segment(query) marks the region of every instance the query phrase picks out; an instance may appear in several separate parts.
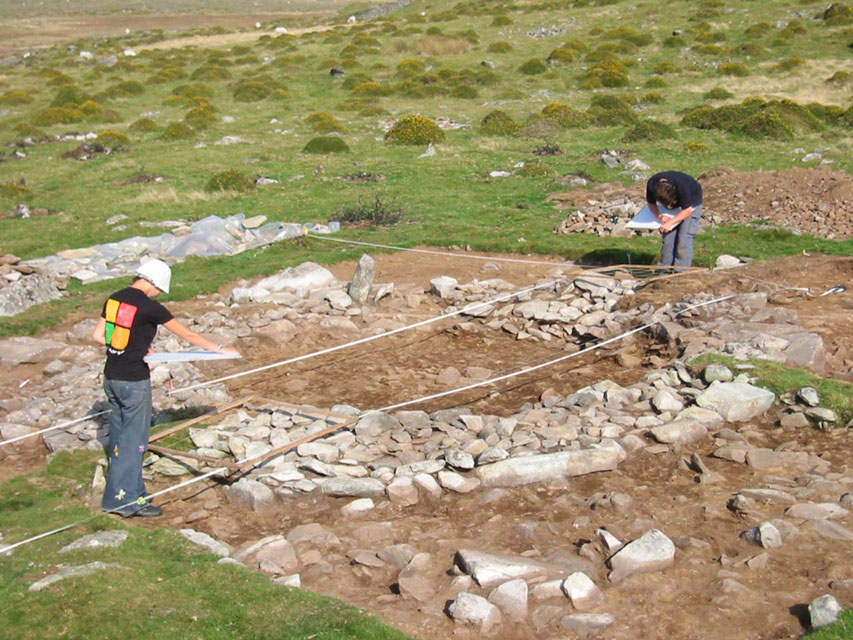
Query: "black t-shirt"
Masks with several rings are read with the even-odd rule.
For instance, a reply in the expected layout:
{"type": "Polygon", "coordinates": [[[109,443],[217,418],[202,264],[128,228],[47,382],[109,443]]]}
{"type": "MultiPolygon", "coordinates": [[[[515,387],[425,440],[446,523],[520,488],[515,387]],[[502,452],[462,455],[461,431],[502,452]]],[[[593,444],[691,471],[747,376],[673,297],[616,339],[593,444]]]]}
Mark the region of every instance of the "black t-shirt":
{"type": "Polygon", "coordinates": [[[648,203],[653,204],[657,201],[654,194],[656,185],[663,180],[672,184],[676,187],[678,195],[678,201],[677,206],[684,209],[701,205],[703,201],[702,187],[698,181],[687,174],[677,171],[664,171],[654,175],[648,180],[646,190],[646,199],[648,203]]]}
{"type": "Polygon", "coordinates": [[[158,325],[164,324],[173,319],[173,315],[161,304],[151,299],[138,289],[130,286],[111,295],[104,305],[101,316],[106,322],[106,335],[107,357],[104,372],[106,378],[114,380],[135,381],[148,379],[150,375],[148,365],[143,361],[156,334],[158,325]]]}

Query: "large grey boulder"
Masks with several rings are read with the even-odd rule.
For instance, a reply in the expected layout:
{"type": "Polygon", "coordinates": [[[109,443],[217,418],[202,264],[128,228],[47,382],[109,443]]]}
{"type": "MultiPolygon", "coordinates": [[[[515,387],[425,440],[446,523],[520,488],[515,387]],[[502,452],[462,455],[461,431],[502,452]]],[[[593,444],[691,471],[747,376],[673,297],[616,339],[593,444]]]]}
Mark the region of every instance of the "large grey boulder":
{"type": "Polygon", "coordinates": [[[723,383],[715,382],[696,398],[696,403],[701,407],[714,410],[728,422],[740,422],[752,419],[762,414],[769,409],[775,400],[775,394],[768,390],[745,383],[723,383]]]}
{"type": "Polygon", "coordinates": [[[532,483],[577,476],[595,472],[614,470],[628,455],[615,441],[582,450],[567,451],[513,458],[478,467],[476,472],[485,487],[517,486],[532,483]]]}
{"type": "Polygon", "coordinates": [[[368,299],[375,275],[376,263],[372,257],[364,253],[359,260],[357,266],[353,279],[348,288],[347,292],[352,299],[361,304],[365,303],[368,299]]]}
{"type": "Polygon", "coordinates": [[[294,548],[282,535],[271,535],[252,543],[248,543],[233,554],[233,558],[249,567],[269,574],[288,575],[298,572],[299,564],[294,548]]]}
{"type": "Polygon", "coordinates": [[[448,607],[448,613],[455,622],[473,625],[478,627],[481,633],[488,633],[495,626],[501,623],[502,617],[499,609],[483,597],[462,591],[448,607]]]}
{"type": "Polygon", "coordinates": [[[520,579],[511,580],[500,585],[494,589],[489,593],[488,600],[499,607],[504,615],[511,620],[517,622],[521,622],[527,617],[528,609],[528,586],[524,579],[520,579]]]}
{"type": "Polygon", "coordinates": [[[593,573],[593,567],[589,561],[576,555],[553,557],[548,557],[543,561],[535,560],[519,556],[494,554],[482,551],[460,549],[455,556],[454,562],[460,571],[472,577],[482,587],[490,589],[510,580],[520,578],[527,580],[548,577],[565,577],[576,572],[593,573]]]}
{"type": "Polygon", "coordinates": [[[787,336],[791,342],[789,346],[782,351],[785,358],[785,363],[791,366],[806,368],[817,373],[824,373],[826,361],[826,353],[824,344],[820,335],[816,333],[799,333],[787,336]]]}
{"type": "Polygon", "coordinates": [[[651,432],[655,439],[660,443],[671,444],[675,443],[684,445],[696,443],[706,438],[708,433],[707,428],[703,424],[698,421],[690,419],[682,419],[652,428],[651,432]]]}
{"type": "Polygon", "coordinates": [[[26,310],[34,305],[43,303],[61,297],[61,292],[46,276],[37,273],[21,277],[15,282],[0,289],[0,316],[14,316],[26,310]]]}
{"type": "Polygon", "coordinates": [[[228,502],[242,508],[248,509],[254,511],[258,511],[273,504],[276,500],[273,491],[266,485],[260,482],[246,478],[242,478],[230,486],[225,487],[225,494],[228,502]]]}
{"type": "Polygon", "coordinates": [[[604,599],[604,594],[596,584],[584,573],[580,572],[576,572],[566,578],[561,584],[561,589],[570,600],[575,609],[580,611],[592,608],[601,603],[604,599]]]}
{"type": "Polygon", "coordinates": [[[651,529],[637,539],[629,543],[608,560],[608,564],[611,569],[609,579],[613,582],[617,582],[635,574],[659,571],[669,567],[674,563],[675,553],[675,545],[661,530],[651,529]]]}
{"type": "Polygon", "coordinates": [[[826,594],[815,599],[810,603],[808,608],[810,616],[811,625],[813,629],[817,629],[837,621],[839,615],[843,612],[843,608],[832,595],[826,594]]]}
{"type": "Polygon", "coordinates": [[[306,262],[289,268],[278,274],[262,279],[255,286],[271,292],[292,291],[304,296],[310,291],[330,285],[334,280],[334,275],[323,267],[312,262],[306,262]]]}

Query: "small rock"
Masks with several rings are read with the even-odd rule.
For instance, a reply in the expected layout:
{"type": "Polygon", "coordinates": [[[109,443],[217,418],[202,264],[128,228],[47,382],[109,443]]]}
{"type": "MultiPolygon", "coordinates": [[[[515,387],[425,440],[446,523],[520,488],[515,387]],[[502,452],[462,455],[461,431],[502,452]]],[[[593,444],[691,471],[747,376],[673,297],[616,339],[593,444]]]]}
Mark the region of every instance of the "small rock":
{"type": "Polygon", "coordinates": [[[495,626],[501,623],[502,619],[500,609],[483,597],[467,592],[461,592],[448,607],[448,612],[454,622],[474,625],[478,627],[481,633],[488,633],[495,626]]]}

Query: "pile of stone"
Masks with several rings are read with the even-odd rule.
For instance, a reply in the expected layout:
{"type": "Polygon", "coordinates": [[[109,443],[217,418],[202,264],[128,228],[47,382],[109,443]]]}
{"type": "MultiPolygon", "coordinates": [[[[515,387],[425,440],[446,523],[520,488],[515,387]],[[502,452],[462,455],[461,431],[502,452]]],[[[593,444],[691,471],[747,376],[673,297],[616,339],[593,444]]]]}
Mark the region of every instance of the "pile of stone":
{"type": "MultiPolygon", "coordinates": [[[[316,264],[305,263],[262,280],[252,286],[236,287],[229,296],[210,295],[211,311],[183,321],[192,329],[225,344],[266,339],[285,342],[305,328],[318,327],[353,338],[405,327],[404,320],[373,313],[374,309],[399,310],[416,309],[430,299],[450,310],[464,310],[454,326],[468,330],[508,333],[518,339],[551,342],[562,351],[578,350],[591,341],[613,336],[638,323],[650,324],[650,336],[686,360],[702,353],[718,352],[742,358],[765,357],[821,372],[825,359],[822,337],[796,326],[797,316],[787,309],[770,305],[766,294],[752,293],[672,317],[677,308],[711,299],[710,294],[698,294],[674,307],[655,308],[648,304],[621,310],[619,300],[633,293],[635,280],[589,274],[563,280],[559,269],[540,288],[496,304],[482,304],[517,288],[513,284],[498,278],[462,284],[446,276],[433,279],[430,293],[414,285],[372,284],[372,276],[356,275],[352,284],[336,281],[332,273],[316,264]],[[367,286],[353,287],[367,276],[367,286]]],[[[40,338],[12,338],[0,341],[0,361],[6,368],[26,363],[43,363],[43,376],[32,379],[22,391],[0,401],[0,410],[7,412],[0,430],[31,431],[87,415],[103,408],[99,379],[104,354],[90,340],[95,318],[80,322],[65,334],[40,338]]],[[[168,420],[175,403],[166,392],[203,381],[204,373],[189,362],[152,367],[152,380],[158,421],[168,420]]],[[[96,445],[103,417],[44,436],[50,450],[96,445]]],[[[449,387],[492,376],[491,370],[470,365],[463,374],[449,366],[436,375],[438,385],[449,387]]],[[[229,399],[223,386],[213,386],[180,397],[192,406],[220,404],[229,399]]],[[[154,344],[154,351],[179,352],[187,347],[167,332],[161,332],[154,344]]],[[[808,419],[829,426],[833,418],[813,413],[808,419]]],[[[362,259],[368,269],[372,260],[365,255],[362,259]]]]}
{"type": "Polygon", "coordinates": [[[592,233],[601,236],[630,237],[643,232],[628,229],[626,225],[642,209],[644,205],[627,197],[623,197],[612,200],[588,200],[588,206],[573,212],[556,227],[555,232],[559,234],[586,233],[592,233]]]}
{"type": "MultiPolygon", "coordinates": [[[[263,510],[310,493],[343,499],[339,511],[350,523],[345,536],[317,523],[300,524],[287,532],[249,541],[236,550],[192,529],[181,532],[191,540],[232,562],[270,574],[277,583],[301,587],[305,571],[312,579],[330,574],[337,559],[365,578],[380,581],[405,600],[418,604],[437,599],[452,602],[445,611],[457,624],[474,626],[484,634],[503,624],[531,624],[538,629],[552,625],[582,634],[595,633],[618,619],[606,610],[608,588],[632,576],[664,571],[677,563],[677,549],[705,544],[686,535],[672,538],[653,526],[640,535],[628,539],[619,527],[600,528],[573,553],[557,548],[535,555],[518,555],[460,546],[452,558],[426,553],[409,544],[388,544],[391,522],[357,523],[385,502],[405,510],[421,502],[436,503],[443,495],[481,492],[483,504],[502,498],[511,487],[534,483],[563,484],[573,476],[613,470],[630,455],[682,452],[713,445],[713,456],[768,472],[800,473],[796,485],[777,478],[775,487],[741,489],[728,504],[732,512],[755,515],[759,504],[771,502],[780,506],[779,516],[743,532],[741,537],[761,548],[740,563],[754,571],[766,565],[771,551],[796,535],[801,521],[828,539],[853,540],[853,533],[831,520],[849,515],[851,478],[830,473],[830,463],[816,455],[790,448],[771,449],[749,444],[764,437],[748,425],[774,407],[775,394],[752,385],[747,375],[712,364],[695,378],[681,364],[648,373],[641,382],[626,387],[605,380],[567,396],[549,395],[508,417],[478,415],[464,409],[368,414],[354,428],[305,444],[257,468],[225,490],[229,503],[244,509],[263,510]],[[833,501],[812,503],[807,501],[834,495],[833,501]]],[[[213,427],[190,431],[199,453],[250,457],[326,427],[327,422],[276,409],[252,409],[233,413],[213,427]]],[[[615,491],[590,495],[587,506],[623,514],[632,510],[632,497],[615,491]]],[[[721,481],[694,452],[684,462],[702,484],[721,481]]],[[[722,556],[724,593],[741,588],[733,562],[722,556]]],[[[356,413],[352,407],[335,406],[335,413],[356,413]]],[[[152,466],[175,470],[159,459],[152,466]]],[[[524,525],[515,527],[524,536],[524,525]]]]}
{"type": "Polygon", "coordinates": [[[35,304],[46,302],[61,297],[61,289],[65,289],[65,282],[60,279],[52,279],[40,273],[31,265],[23,263],[20,258],[10,254],[1,254],[0,259],[0,316],[12,316],[35,304]]]}

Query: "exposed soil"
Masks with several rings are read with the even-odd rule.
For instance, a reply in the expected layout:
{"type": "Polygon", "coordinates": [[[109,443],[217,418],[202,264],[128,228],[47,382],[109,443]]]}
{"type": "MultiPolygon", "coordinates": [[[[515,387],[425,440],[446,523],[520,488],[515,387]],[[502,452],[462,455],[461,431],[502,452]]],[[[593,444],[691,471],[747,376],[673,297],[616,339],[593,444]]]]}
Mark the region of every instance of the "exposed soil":
{"type": "MultiPolygon", "coordinates": [[[[832,239],[847,239],[853,237],[853,177],[844,172],[823,167],[818,169],[798,168],[776,171],[741,172],[726,168],[716,169],[698,177],[704,192],[704,218],[718,223],[732,223],[765,225],[832,239]]],[[[645,199],[645,184],[640,182],[629,187],[611,183],[599,185],[591,189],[577,189],[549,196],[560,208],[585,206],[587,200],[612,200],[627,196],[640,203],[645,199]]]]}
{"type": "MultiPolygon", "coordinates": [[[[233,546],[315,521],[334,531],[343,543],[323,553],[327,564],[306,564],[300,573],[303,587],[376,611],[386,622],[424,639],[479,638],[474,628],[456,627],[444,612],[453,576],[446,573],[458,548],[471,548],[546,559],[556,552],[573,554],[602,526],[626,541],[655,526],[674,538],[703,540],[681,545],[673,568],[609,585],[601,562],[596,582],[603,587],[607,599],[597,610],[612,613],[617,621],[602,634],[613,639],[674,637],[704,639],[795,638],[803,632],[803,605],[829,590],[829,581],[853,578],[850,542],[828,541],[803,525],[799,537],[772,551],[765,569],[747,569],[742,563],[762,550],[737,537],[740,532],[782,513],[779,505],[759,503],[754,511],[738,515],[725,506],[737,490],[779,481],[741,464],[709,458],[711,443],[695,449],[723,481],[701,485],[677,452],[634,454],[615,471],[577,478],[569,482],[516,488],[495,502],[485,503],[482,489],[467,495],[445,494],[441,500],[404,508],[383,501],[367,516],[354,520],[342,518],[339,509],[350,500],[321,497],[296,498],[264,514],[239,510],[227,504],[220,486],[195,485],[161,503],[167,514],[153,521],[132,522],[144,527],[168,526],[199,529],[233,546]],[[397,570],[352,565],[344,554],[354,549],[375,549],[403,541],[434,556],[436,596],[422,603],[406,600],[394,592],[397,570]],[[626,512],[590,508],[588,499],[598,493],[618,491],[632,496],[635,504],[626,512]],[[747,588],[741,593],[724,593],[720,580],[733,576],[747,588]],[[391,521],[391,531],[381,534],[362,525],[391,521]]],[[[234,398],[250,394],[325,408],[344,402],[367,410],[442,390],[435,382],[435,373],[446,367],[486,367],[495,373],[553,355],[559,345],[515,340],[509,334],[474,331],[453,319],[448,324],[369,343],[355,349],[232,381],[228,387],[234,398]]],[[[697,271],[650,283],[629,300],[632,304],[677,302],[687,293],[704,292],[718,295],[759,290],[772,292],[772,302],[798,310],[800,326],[821,334],[826,345],[828,374],[847,379],[853,371],[853,331],[850,326],[853,290],[820,297],[830,286],[853,284],[853,258],[800,255],[719,272],[697,271]]],[[[508,415],[550,388],[563,395],[606,378],[624,385],[640,380],[647,369],[622,367],[620,355],[633,354],[644,363],[648,345],[641,337],[499,385],[410,407],[430,411],[464,404],[484,413],[508,415]]],[[[377,255],[377,281],[427,288],[431,277],[450,274],[460,282],[499,277],[522,287],[547,277],[552,266],[474,260],[422,254],[377,255]]],[[[749,425],[751,445],[773,448],[780,445],[820,455],[837,472],[846,473],[853,449],[853,437],[847,429],[828,433],[779,428],[774,410],[749,425]]],[[[301,331],[288,343],[264,342],[245,350],[243,362],[217,365],[211,376],[244,370],[343,342],[349,338],[318,328],[301,331]]],[[[524,628],[505,622],[488,636],[501,639],[551,638],[560,633],[544,608],[524,628]]],[[[41,462],[43,452],[32,451],[0,459],[0,480],[41,462]]],[[[14,394],[28,371],[16,367],[0,373],[0,394],[14,394]]],[[[408,323],[434,315],[438,308],[428,299],[415,311],[393,313],[394,319],[408,323]]],[[[203,313],[208,302],[200,300],[172,305],[177,314],[203,313]]],[[[350,279],[356,265],[344,262],[330,268],[341,281],[350,279]]],[[[754,185],[768,177],[764,174],[723,174],[754,185]]],[[[845,608],[853,605],[851,591],[832,591],[845,608]]],[[[175,483],[169,479],[156,479],[148,488],[155,491],[175,483]]],[[[563,601],[555,616],[571,613],[571,606],[563,601]]],[[[850,218],[836,232],[851,235],[850,218]]],[[[797,474],[783,472],[787,483],[797,474]]]]}

